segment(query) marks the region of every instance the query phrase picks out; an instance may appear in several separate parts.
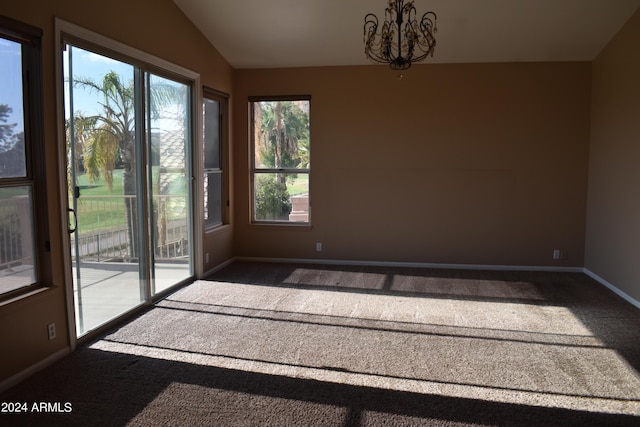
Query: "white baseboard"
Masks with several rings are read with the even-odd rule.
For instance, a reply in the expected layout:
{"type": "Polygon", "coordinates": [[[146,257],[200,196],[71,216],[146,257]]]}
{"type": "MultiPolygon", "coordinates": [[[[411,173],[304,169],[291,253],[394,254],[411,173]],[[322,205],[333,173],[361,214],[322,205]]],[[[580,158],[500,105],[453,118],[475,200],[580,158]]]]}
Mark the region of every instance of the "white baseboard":
{"type": "Polygon", "coordinates": [[[332,265],[364,266],[385,267],[397,267],[420,268],[472,270],[524,271],[562,272],[583,273],[583,267],[536,266],[495,265],[467,264],[440,264],[436,263],[402,262],[369,261],[351,260],[311,259],[281,258],[253,257],[236,257],[231,260],[234,261],[263,262],[332,265]]]}
{"type": "Polygon", "coordinates": [[[640,309],[640,302],[624,292],[603,278],[592,272],[588,268],[583,268],[584,273],[604,286],[608,288],[619,296],[624,299],[631,304],[640,309]]]}
{"type": "Polygon", "coordinates": [[[70,347],[66,347],[40,361],[24,370],[8,378],[0,383],[0,393],[23,381],[39,371],[52,365],[72,352],[70,347]]]}

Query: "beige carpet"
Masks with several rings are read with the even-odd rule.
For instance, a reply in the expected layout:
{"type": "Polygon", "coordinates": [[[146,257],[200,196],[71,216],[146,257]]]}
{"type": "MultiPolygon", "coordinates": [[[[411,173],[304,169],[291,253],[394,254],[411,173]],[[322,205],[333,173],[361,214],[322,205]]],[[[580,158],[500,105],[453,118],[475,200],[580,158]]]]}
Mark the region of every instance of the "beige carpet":
{"type": "Polygon", "coordinates": [[[167,297],[153,309],[2,396],[2,400],[54,398],[73,403],[72,413],[33,417],[11,416],[11,421],[81,424],[89,418],[103,425],[330,425],[640,425],[640,311],[582,274],[467,271],[245,263],[235,263],[206,281],[199,281],[167,297]]]}

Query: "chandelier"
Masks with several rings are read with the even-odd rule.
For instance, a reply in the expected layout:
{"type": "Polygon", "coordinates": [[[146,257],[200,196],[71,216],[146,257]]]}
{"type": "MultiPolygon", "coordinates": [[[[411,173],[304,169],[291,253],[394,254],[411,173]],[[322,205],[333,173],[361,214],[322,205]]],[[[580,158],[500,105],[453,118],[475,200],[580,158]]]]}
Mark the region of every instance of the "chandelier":
{"type": "Polygon", "coordinates": [[[415,62],[424,60],[428,55],[433,56],[436,41],[433,34],[437,32],[436,23],[436,14],[430,11],[425,13],[419,21],[416,18],[416,11],[413,0],[409,1],[405,4],[405,0],[389,0],[385,12],[385,19],[379,34],[378,32],[379,22],[377,16],[371,13],[365,16],[364,32],[365,54],[370,60],[376,63],[389,64],[393,70],[406,70],[415,62]]]}

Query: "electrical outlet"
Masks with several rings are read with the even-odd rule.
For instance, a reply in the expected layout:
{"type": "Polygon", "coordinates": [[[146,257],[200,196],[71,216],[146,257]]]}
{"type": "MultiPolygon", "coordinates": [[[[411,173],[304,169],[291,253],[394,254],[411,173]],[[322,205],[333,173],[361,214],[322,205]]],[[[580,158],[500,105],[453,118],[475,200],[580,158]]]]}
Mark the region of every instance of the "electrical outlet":
{"type": "Polygon", "coordinates": [[[210,262],[210,256],[208,252],[205,255],[205,260],[207,264],[210,262]]]}
{"type": "Polygon", "coordinates": [[[555,249],[553,252],[553,259],[556,260],[563,260],[567,259],[567,251],[563,250],[555,249]]]}
{"type": "Polygon", "coordinates": [[[317,252],[321,252],[322,250],[322,244],[321,242],[317,242],[316,245],[316,250],[317,252]]]}
{"type": "Polygon", "coordinates": [[[48,339],[50,340],[54,340],[56,337],[56,330],[55,323],[51,323],[47,325],[48,335],[48,339]]]}

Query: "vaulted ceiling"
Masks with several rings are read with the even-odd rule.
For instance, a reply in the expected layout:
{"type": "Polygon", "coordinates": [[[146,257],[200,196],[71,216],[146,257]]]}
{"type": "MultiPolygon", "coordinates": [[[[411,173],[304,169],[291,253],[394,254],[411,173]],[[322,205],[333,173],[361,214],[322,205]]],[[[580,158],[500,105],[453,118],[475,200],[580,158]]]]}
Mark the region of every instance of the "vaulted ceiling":
{"type": "MultiPolygon", "coordinates": [[[[437,45],[434,57],[426,60],[433,63],[575,61],[592,61],[624,24],[640,6],[640,0],[414,0],[418,17],[430,10],[437,14],[437,45]]],[[[264,68],[354,65],[369,64],[363,53],[363,30],[364,16],[370,12],[382,19],[388,0],[173,0],[187,16],[235,68],[264,68]]]]}

